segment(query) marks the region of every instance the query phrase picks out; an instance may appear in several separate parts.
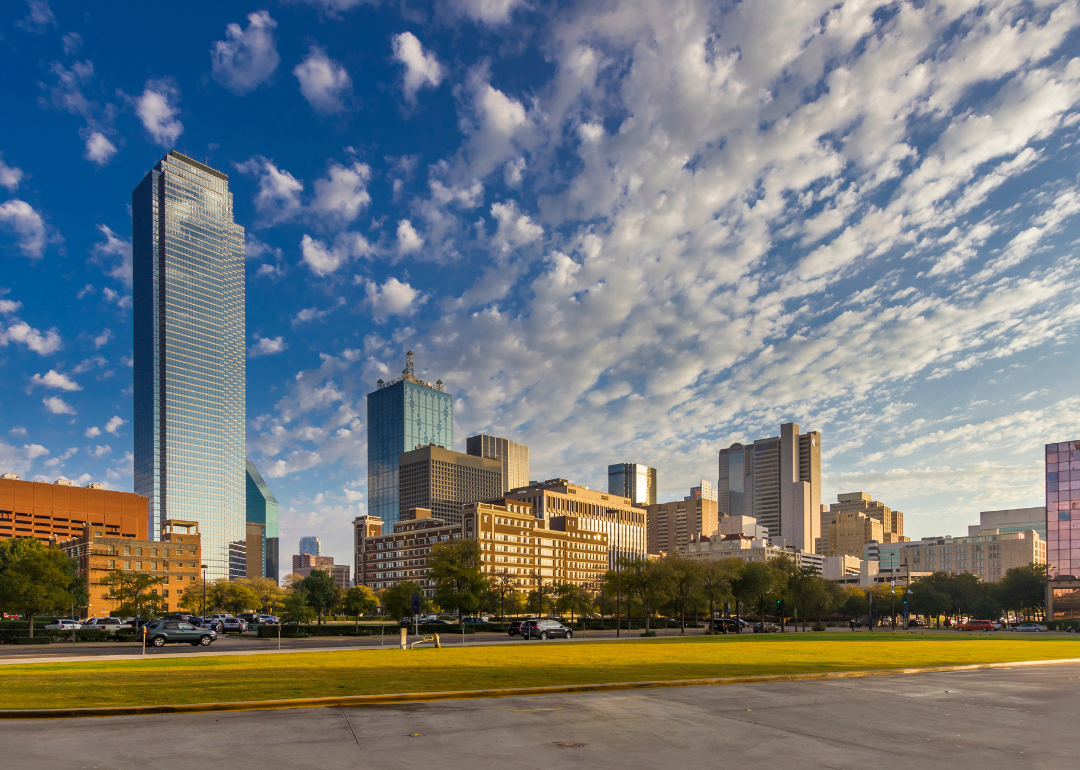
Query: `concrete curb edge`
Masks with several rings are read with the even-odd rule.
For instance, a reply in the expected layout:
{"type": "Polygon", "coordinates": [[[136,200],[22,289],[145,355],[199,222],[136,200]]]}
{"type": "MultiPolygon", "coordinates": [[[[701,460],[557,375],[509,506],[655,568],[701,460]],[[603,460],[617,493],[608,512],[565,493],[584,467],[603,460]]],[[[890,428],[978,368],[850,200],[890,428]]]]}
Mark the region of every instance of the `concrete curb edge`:
{"type": "Polygon", "coordinates": [[[900,668],[716,678],[590,684],[461,691],[407,693],[309,698],[261,701],[121,707],[0,710],[0,720],[21,719],[57,719],[227,712],[327,707],[372,707],[407,703],[437,701],[634,690],[808,681],[897,675],[953,672],[1003,668],[1080,663],[1080,658],[972,664],[911,668],[900,668]]]}

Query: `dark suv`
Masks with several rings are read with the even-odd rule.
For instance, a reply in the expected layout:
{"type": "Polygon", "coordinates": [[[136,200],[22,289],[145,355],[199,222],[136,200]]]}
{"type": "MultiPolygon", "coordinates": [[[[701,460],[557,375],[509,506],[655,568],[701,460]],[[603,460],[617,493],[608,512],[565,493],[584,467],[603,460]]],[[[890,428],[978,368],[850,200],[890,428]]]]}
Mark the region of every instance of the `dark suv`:
{"type": "Polygon", "coordinates": [[[188,622],[162,619],[150,622],[146,626],[146,646],[162,647],[168,642],[187,642],[194,646],[209,646],[216,638],[215,631],[197,627],[188,622]]]}
{"type": "Polygon", "coordinates": [[[556,620],[536,619],[524,621],[518,633],[527,639],[538,638],[542,640],[555,637],[570,639],[573,634],[572,630],[556,620]]]}
{"type": "Polygon", "coordinates": [[[517,635],[521,635],[523,626],[526,621],[519,620],[515,620],[510,623],[508,630],[508,635],[512,636],[517,635]]]}

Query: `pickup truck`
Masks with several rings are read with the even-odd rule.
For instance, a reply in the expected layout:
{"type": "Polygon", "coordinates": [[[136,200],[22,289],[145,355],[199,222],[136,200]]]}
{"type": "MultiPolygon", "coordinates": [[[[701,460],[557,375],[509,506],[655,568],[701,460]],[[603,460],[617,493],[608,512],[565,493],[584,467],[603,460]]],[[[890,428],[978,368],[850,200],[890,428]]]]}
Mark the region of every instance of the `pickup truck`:
{"type": "Polygon", "coordinates": [[[123,622],[118,618],[105,617],[107,618],[91,618],[82,623],[81,630],[93,629],[106,631],[110,633],[114,633],[120,629],[132,629],[132,624],[123,622]]]}

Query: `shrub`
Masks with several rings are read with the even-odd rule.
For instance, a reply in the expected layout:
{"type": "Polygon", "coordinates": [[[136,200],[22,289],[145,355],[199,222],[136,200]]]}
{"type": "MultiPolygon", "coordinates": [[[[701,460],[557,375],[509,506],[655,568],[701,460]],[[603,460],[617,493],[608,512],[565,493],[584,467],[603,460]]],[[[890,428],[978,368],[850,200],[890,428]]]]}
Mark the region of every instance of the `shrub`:
{"type": "Polygon", "coordinates": [[[642,637],[656,637],[657,635],[655,631],[651,630],[645,632],[643,632],[639,635],[642,637]]]}
{"type": "Polygon", "coordinates": [[[41,644],[49,644],[52,642],[52,638],[48,634],[32,637],[13,637],[13,643],[16,644],[26,645],[41,644]]]}
{"type": "Polygon", "coordinates": [[[820,621],[815,621],[811,627],[812,631],[818,632],[822,632],[826,630],[826,626],[820,621]]]}

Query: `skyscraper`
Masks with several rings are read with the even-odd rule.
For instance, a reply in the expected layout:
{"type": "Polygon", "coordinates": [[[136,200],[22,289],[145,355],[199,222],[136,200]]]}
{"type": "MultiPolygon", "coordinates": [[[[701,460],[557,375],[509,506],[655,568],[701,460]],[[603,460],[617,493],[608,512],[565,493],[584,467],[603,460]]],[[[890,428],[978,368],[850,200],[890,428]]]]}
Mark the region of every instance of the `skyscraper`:
{"type": "Polygon", "coordinates": [[[399,503],[398,454],[424,446],[431,445],[453,450],[453,398],[444,391],[441,379],[433,384],[419,379],[414,375],[413,354],[410,350],[406,356],[406,366],[400,378],[389,383],[379,380],[375,391],[367,395],[368,439],[368,514],[381,518],[384,534],[390,534],[399,518],[399,503]]]}
{"type": "Polygon", "coordinates": [[[1045,445],[1047,554],[1048,576],[1052,578],[1080,577],[1080,440],[1045,445]],[[1072,532],[1078,533],[1076,538],[1072,538],[1072,532]]]}
{"type": "Polygon", "coordinates": [[[466,452],[470,455],[498,460],[502,463],[503,473],[503,486],[501,495],[513,489],[529,485],[529,447],[504,438],[485,435],[475,435],[466,438],[466,452]]]}
{"type": "MultiPolygon", "coordinates": [[[[279,551],[278,502],[259,471],[249,460],[246,464],[246,519],[249,524],[261,524],[264,528],[264,541],[261,576],[279,581],[280,556],[279,551]]],[[[249,576],[253,572],[249,565],[249,576]]]]}
{"type": "Polygon", "coordinates": [[[813,552],[816,540],[821,537],[820,474],[820,456],[821,434],[815,431],[800,435],[798,424],[788,423],[781,426],[781,435],[757,440],[750,446],[737,443],[719,451],[719,480],[717,492],[720,511],[733,516],[745,515],[755,517],[759,525],[767,527],[772,541],[813,552]]]}
{"type": "Polygon", "coordinates": [[[148,498],[149,538],[158,539],[165,520],[178,519],[199,522],[203,557],[209,579],[242,577],[245,573],[245,328],[244,229],[234,222],[227,175],[171,150],[144,178],[132,194],[133,250],[134,489],[148,498]]]}
{"type": "Polygon", "coordinates": [[[502,464],[497,460],[460,453],[429,445],[399,454],[399,522],[410,510],[418,508],[429,510],[434,517],[451,524],[460,524],[463,504],[495,499],[500,496],[503,483],[502,464]]]}
{"type": "Polygon", "coordinates": [[[620,463],[611,465],[608,469],[608,493],[629,498],[633,504],[645,506],[657,504],[657,474],[656,469],[637,463],[620,463]]]}
{"type": "Polygon", "coordinates": [[[299,539],[299,555],[307,554],[314,556],[321,556],[321,538],[314,536],[306,536],[299,539]]]}

